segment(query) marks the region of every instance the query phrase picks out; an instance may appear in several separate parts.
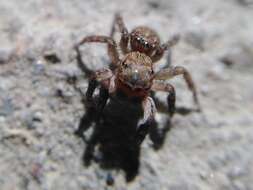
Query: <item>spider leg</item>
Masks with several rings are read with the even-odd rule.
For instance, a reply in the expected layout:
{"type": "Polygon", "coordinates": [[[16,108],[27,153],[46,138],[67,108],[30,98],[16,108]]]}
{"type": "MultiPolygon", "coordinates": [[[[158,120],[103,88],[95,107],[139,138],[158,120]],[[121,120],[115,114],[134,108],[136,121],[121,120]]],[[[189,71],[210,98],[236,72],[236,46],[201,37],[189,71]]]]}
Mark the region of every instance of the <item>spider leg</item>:
{"type": "Polygon", "coordinates": [[[75,133],[77,135],[83,138],[83,132],[87,130],[90,126],[93,121],[97,121],[99,118],[104,108],[109,97],[109,93],[113,93],[114,89],[115,91],[114,77],[110,69],[102,69],[98,71],[90,78],[88,88],[85,95],[86,96],[86,100],[84,101],[86,105],[87,111],[85,115],[82,118],[79,124],[79,126],[75,133]],[[100,83],[101,85],[97,101],[94,101],[93,96],[95,90],[100,83]]]}
{"type": "Polygon", "coordinates": [[[90,128],[91,124],[94,120],[94,111],[96,114],[96,108],[93,101],[92,96],[95,90],[98,85],[98,83],[95,79],[91,78],[89,81],[88,88],[85,95],[78,87],[78,90],[80,93],[82,97],[82,101],[84,104],[86,108],[86,112],[81,119],[79,123],[78,129],[75,131],[75,135],[76,135],[86,141],[85,137],[83,133],[90,128]],[[85,96],[86,98],[86,99],[84,98],[85,96]]]}
{"type": "Polygon", "coordinates": [[[109,93],[108,89],[107,89],[103,87],[101,87],[99,92],[99,96],[96,107],[97,107],[97,111],[95,120],[98,120],[99,119],[104,108],[109,97],[109,93]]]}
{"type": "Polygon", "coordinates": [[[150,126],[152,126],[153,125],[155,121],[154,116],[155,116],[156,108],[153,99],[150,97],[148,97],[143,100],[142,105],[144,113],[143,114],[143,118],[141,119],[137,128],[136,135],[136,139],[135,139],[138,145],[140,145],[149,131],[150,126]]]}
{"type": "Polygon", "coordinates": [[[172,78],[178,75],[183,75],[185,81],[190,91],[192,92],[194,101],[197,106],[197,111],[200,111],[201,109],[197,95],[196,88],[194,83],[190,74],[184,67],[180,66],[175,66],[177,67],[170,67],[162,70],[157,73],[154,79],[157,80],[164,80],[172,78]]]}
{"type": "Polygon", "coordinates": [[[153,84],[151,88],[155,103],[156,103],[158,111],[160,111],[167,114],[169,112],[170,117],[168,117],[162,127],[158,127],[157,123],[155,123],[155,125],[150,128],[149,135],[150,139],[153,143],[153,147],[157,150],[157,149],[161,148],[164,143],[164,141],[166,137],[167,132],[170,130],[171,126],[171,118],[175,112],[175,104],[176,96],[174,88],[171,84],[166,83],[159,81],[153,81],[153,84]],[[162,91],[167,92],[169,93],[167,97],[167,107],[157,98],[155,98],[154,93],[156,91],[162,91]]]}
{"type": "Polygon", "coordinates": [[[84,38],[77,44],[76,48],[77,48],[81,45],[85,43],[92,42],[102,43],[106,43],[108,46],[108,54],[111,60],[113,65],[116,66],[118,63],[119,59],[119,55],[117,50],[117,46],[115,42],[111,37],[103,36],[93,35],[95,36],[88,36],[84,38]]]}
{"type": "Polygon", "coordinates": [[[84,74],[89,77],[90,76],[92,75],[93,71],[88,68],[85,64],[82,59],[82,56],[79,48],[78,47],[77,45],[75,48],[76,53],[77,65],[84,74]]]}
{"type": "Polygon", "coordinates": [[[109,69],[102,69],[100,70],[95,72],[95,75],[90,79],[88,87],[86,94],[86,98],[88,102],[92,102],[93,100],[93,98],[92,97],[95,90],[99,83],[101,84],[99,95],[96,107],[97,109],[97,114],[99,115],[102,111],[109,97],[109,93],[113,93],[115,90],[115,84],[114,80],[115,78],[111,70],[109,69]]]}
{"type": "Polygon", "coordinates": [[[154,54],[151,57],[152,61],[155,62],[156,62],[161,59],[164,54],[164,53],[166,50],[170,50],[171,47],[177,44],[180,38],[180,36],[179,35],[175,35],[165,43],[161,45],[156,49],[154,54]]]}
{"type": "Polygon", "coordinates": [[[167,92],[169,93],[167,97],[167,106],[168,106],[167,110],[169,113],[169,114],[171,118],[175,112],[175,107],[176,95],[175,90],[173,86],[171,84],[157,81],[154,81],[151,89],[154,91],[162,91],[167,92]]]}
{"type": "Polygon", "coordinates": [[[118,13],[116,13],[115,16],[111,32],[110,36],[113,38],[114,35],[116,30],[116,28],[117,26],[121,34],[120,45],[121,49],[124,54],[128,53],[130,51],[128,47],[129,38],[129,34],[127,29],[123,21],[123,20],[122,16],[118,13]]]}
{"type": "Polygon", "coordinates": [[[98,81],[96,79],[92,77],[93,78],[90,78],[88,85],[88,86],[85,96],[86,94],[86,99],[87,101],[91,101],[93,100],[92,97],[94,92],[98,85],[98,81]]]}

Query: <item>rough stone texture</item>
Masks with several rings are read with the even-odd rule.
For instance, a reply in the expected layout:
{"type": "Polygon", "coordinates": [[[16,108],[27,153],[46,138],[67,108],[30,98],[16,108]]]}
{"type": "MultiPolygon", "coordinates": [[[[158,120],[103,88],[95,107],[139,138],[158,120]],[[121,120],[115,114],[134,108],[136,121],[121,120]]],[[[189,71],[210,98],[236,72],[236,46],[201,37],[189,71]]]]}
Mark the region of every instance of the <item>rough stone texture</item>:
{"type": "MultiPolygon", "coordinates": [[[[253,185],[253,85],[253,55],[253,2],[249,0],[215,0],[211,2],[207,0],[130,0],[126,1],[84,0],[10,0],[0,2],[0,169],[0,189],[5,190],[13,189],[28,190],[41,189],[45,190],[58,189],[133,189],[206,190],[253,190],[253,185]],[[178,31],[183,37],[172,53],[172,65],[184,65],[192,74],[197,86],[204,113],[193,113],[186,115],[176,114],[172,121],[173,127],[168,134],[163,148],[158,151],[153,150],[147,137],[142,147],[140,160],[141,164],[139,175],[133,182],[126,184],[123,172],[113,171],[115,182],[114,187],[107,187],[105,180],[106,172],[94,163],[89,168],[83,167],[82,158],[85,144],[73,134],[84,111],[80,96],[67,81],[68,76],[77,76],[83,91],[87,86],[87,80],[76,65],[75,54],[72,48],[74,43],[90,33],[108,35],[115,11],[120,11],[129,29],[139,25],[147,25],[156,29],[164,41],[178,31]],[[44,57],[49,54],[54,61],[44,57]]],[[[104,45],[88,45],[82,48],[84,62],[92,69],[103,67],[108,61],[104,45]]],[[[193,106],[190,94],[181,79],[171,80],[177,91],[177,105],[189,107],[193,106]]],[[[161,100],[165,95],[161,94],[161,100]]]]}

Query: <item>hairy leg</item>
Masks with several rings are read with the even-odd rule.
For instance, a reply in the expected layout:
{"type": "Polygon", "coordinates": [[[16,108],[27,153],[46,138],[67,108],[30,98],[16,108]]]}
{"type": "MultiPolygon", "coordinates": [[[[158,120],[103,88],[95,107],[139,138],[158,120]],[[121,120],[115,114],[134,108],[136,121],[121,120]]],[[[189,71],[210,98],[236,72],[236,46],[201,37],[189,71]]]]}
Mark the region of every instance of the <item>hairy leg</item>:
{"type": "MultiPolygon", "coordinates": [[[[98,83],[95,79],[91,79],[89,82],[87,91],[86,92],[86,98],[87,99],[83,98],[83,103],[85,104],[86,112],[81,119],[79,123],[78,129],[75,132],[76,135],[82,138],[83,138],[84,141],[86,141],[85,137],[83,133],[89,128],[94,120],[95,120],[94,113],[98,113],[97,112],[96,106],[92,97],[93,94],[95,90],[98,85],[98,83]]],[[[82,96],[83,96],[82,90],[78,89],[82,96]]]]}
{"type": "Polygon", "coordinates": [[[129,52],[128,46],[129,38],[129,34],[125,25],[123,21],[123,19],[119,13],[116,13],[115,16],[111,32],[110,36],[113,38],[114,35],[116,30],[116,28],[117,26],[121,34],[120,45],[122,52],[125,54],[129,52]]]}
{"type": "Polygon", "coordinates": [[[167,110],[169,113],[170,117],[172,117],[175,112],[175,107],[176,95],[175,90],[173,86],[171,84],[157,81],[154,81],[153,85],[152,86],[152,90],[155,91],[162,91],[167,92],[169,93],[167,97],[167,103],[168,107],[167,110]]]}
{"type": "Polygon", "coordinates": [[[154,55],[153,54],[151,58],[153,62],[156,62],[161,59],[164,54],[165,51],[170,49],[173,46],[177,44],[180,38],[180,36],[179,35],[175,35],[165,43],[158,47],[155,52],[154,55]]]}
{"type": "Polygon", "coordinates": [[[97,103],[97,105],[96,105],[98,113],[100,113],[103,109],[109,97],[109,93],[113,93],[115,91],[114,76],[110,69],[102,69],[97,71],[96,71],[93,77],[90,78],[88,88],[86,93],[86,97],[87,103],[91,102],[93,105],[93,99],[92,97],[95,90],[99,83],[101,86],[97,103]]]}
{"type": "Polygon", "coordinates": [[[194,101],[197,106],[197,110],[199,111],[201,110],[197,95],[196,88],[194,83],[190,74],[185,68],[180,66],[176,66],[176,67],[167,68],[160,71],[156,74],[155,79],[156,80],[164,80],[172,78],[178,75],[183,75],[184,78],[190,91],[192,91],[193,95],[193,97],[194,101]]]}
{"type": "Polygon", "coordinates": [[[92,77],[89,81],[88,86],[86,93],[86,99],[87,103],[88,103],[92,102],[93,104],[93,99],[92,97],[94,92],[98,85],[98,81],[96,80],[97,79],[92,77]]]}
{"type": "Polygon", "coordinates": [[[159,81],[154,81],[151,89],[153,92],[151,93],[154,93],[156,91],[162,91],[167,92],[169,93],[167,97],[167,107],[159,100],[160,99],[154,98],[158,111],[168,114],[168,111],[170,116],[171,117],[166,118],[166,122],[162,125],[164,126],[158,126],[158,123],[154,123],[156,124],[150,128],[149,134],[150,138],[153,143],[153,147],[157,150],[161,148],[164,143],[165,138],[167,133],[171,127],[171,118],[175,112],[175,104],[176,96],[174,88],[171,84],[166,83],[159,81]]]}
{"type": "Polygon", "coordinates": [[[94,91],[98,84],[97,81],[93,80],[90,81],[88,86],[88,90],[86,92],[86,96],[83,92],[77,85],[76,82],[76,78],[73,82],[74,88],[79,92],[81,96],[81,100],[83,104],[85,109],[86,109],[86,113],[84,114],[80,120],[78,127],[78,129],[74,132],[75,134],[76,135],[81,138],[86,142],[86,139],[83,133],[88,129],[90,128],[92,123],[94,120],[93,113],[96,112],[96,108],[94,104],[93,103],[92,95],[94,91]]]}
{"type": "Polygon", "coordinates": [[[119,59],[119,55],[117,50],[117,46],[114,40],[110,37],[104,36],[100,36],[96,35],[94,36],[88,36],[84,38],[79,42],[75,48],[77,48],[81,45],[85,43],[92,42],[102,43],[106,43],[108,46],[108,54],[115,68],[118,63],[119,59]]]}
{"type": "Polygon", "coordinates": [[[104,108],[106,104],[109,97],[109,93],[108,89],[107,89],[103,87],[101,87],[100,90],[98,99],[96,107],[97,109],[97,113],[92,113],[97,116],[94,117],[96,117],[95,120],[98,120],[99,119],[104,108]]]}
{"type": "Polygon", "coordinates": [[[143,118],[141,119],[137,128],[136,137],[136,139],[135,139],[138,145],[140,145],[144,139],[148,132],[150,127],[154,124],[155,120],[154,118],[155,116],[156,108],[154,102],[151,97],[148,97],[144,99],[142,103],[143,111],[143,118]]]}
{"type": "Polygon", "coordinates": [[[83,134],[89,127],[93,121],[97,120],[100,116],[100,115],[104,108],[109,97],[109,93],[114,91],[114,78],[112,72],[108,69],[103,69],[94,73],[92,77],[91,77],[89,81],[88,88],[85,95],[86,99],[83,101],[87,110],[85,115],[82,118],[79,124],[79,126],[75,134],[83,138],[84,138],[83,134]],[[95,102],[93,96],[95,90],[100,83],[101,87],[99,93],[98,99],[95,102]]]}
{"type": "Polygon", "coordinates": [[[112,79],[114,79],[114,76],[111,70],[109,69],[102,69],[95,71],[89,80],[88,89],[86,93],[86,97],[90,99],[94,92],[94,91],[99,84],[100,84],[106,88],[109,89],[110,81],[112,79]]]}
{"type": "Polygon", "coordinates": [[[79,48],[78,47],[77,45],[75,48],[76,53],[77,65],[80,69],[86,76],[86,77],[90,77],[92,75],[93,71],[88,68],[85,64],[82,59],[82,56],[79,48]]]}

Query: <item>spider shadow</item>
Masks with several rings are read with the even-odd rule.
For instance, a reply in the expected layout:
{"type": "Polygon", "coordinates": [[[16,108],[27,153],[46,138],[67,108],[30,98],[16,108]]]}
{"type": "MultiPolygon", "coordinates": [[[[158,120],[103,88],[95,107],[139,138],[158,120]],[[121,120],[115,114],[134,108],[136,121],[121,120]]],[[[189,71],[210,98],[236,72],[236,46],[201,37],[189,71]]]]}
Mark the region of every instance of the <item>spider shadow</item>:
{"type": "MultiPolygon", "coordinates": [[[[74,133],[78,136],[82,138],[86,145],[82,159],[85,166],[90,166],[93,161],[100,165],[101,168],[108,170],[114,169],[119,170],[123,170],[125,174],[126,180],[128,182],[132,181],[138,174],[140,162],[139,160],[140,156],[140,145],[136,143],[135,138],[139,119],[143,116],[143,110],[140,102],[130,101],[125,97],[121,98],[111,97],[98,119],[95,115],[98,111],[95,105],[85,101],[85,98],[82,99],[83,104],[86,111],[80,120],[78,130],[74,133]],[[91,134],[88,139],[84,134],[89,128],[93,129],[91,134]]],[[[162,127],[155,120],[152,124],[148,133],[154,149],[159,150],[163,145],[167,134],[171,127],[171,122],[169,116],[162,127]]],[[[83,62],[79,51],[77,48],[77,59],[78,67],[83,71],[86,76],[91,76],[92,71],[87,68],[83,62]]],[[[192,112],[193,110],[182,108],[177,108],[176,112],[184,115],[192,112]]],[[[162,104],[158,103],[157,108],[166,111],[168,109],[162,104]]],[[[96,102],[96,97],[94,97],[94,102],[96,102]]],[[[152,93],[152,96],[156,100],[152,93]]]]}
{"type": "Polygon", "coordinates": [[[125,102],[118,102],[114,100],[110,100],[110,101],[106,106],[99,119],[95,121],[93,115],[97,112],[95,107],[89,108],[82,118],[79,124],[79,127],[76,133],[82,136],[83,132],[86,131],[93,123],[93,129],[92,133],[89,138],[90,139],[84,138],[83,139],[86,143],[86,147],[83,156],[83,161],[85,166],[89,166],[92,160],[99,164],[101,168],[106,169],[110,169],[123,170],[126,175],[126,180],[129,181],[133,180],[138,173],[139,163],[140,147],[134,140],[135,132],[138,120],[137,118],[141,116],[141,112],[132,105],[126,105],[125,102]],[[128,109],[129,111],[124,110],[128,109]]]}
{"type": "MultiPolygon", "coordinates": [[[[117,99],[112,98],[107,104],[99,119],[95,119],[94,116],[97,111],[95,106],[90,106],[81,119],[76,134],[81,137],[82,137],[86,144],[86,147],[83,156],[83,161],[85,166],[90,166],[92,161],[93,161],[100,165],[101,168],[105,169],[109,169],[123,170],[126,175],[126,181],[129,182],[133,180],[138,174],[140,162],[139,160],[140,156],[140,146],[135,139],[136,133],[136,129],[139,120],[142,116],[142,108],[140,103],[136,102],[131,102],[127,100],[117,99]],[[93,132],[87,139],[83,133],[92,126],[93,132]]],[[[170,120],[168,120],[164,128],[158,127],[158,123],[154,122],[150,128],[149,133],[153,148],[157,150],[161,148],[164,142],[166,135],[170,128],[170,120]]]]}

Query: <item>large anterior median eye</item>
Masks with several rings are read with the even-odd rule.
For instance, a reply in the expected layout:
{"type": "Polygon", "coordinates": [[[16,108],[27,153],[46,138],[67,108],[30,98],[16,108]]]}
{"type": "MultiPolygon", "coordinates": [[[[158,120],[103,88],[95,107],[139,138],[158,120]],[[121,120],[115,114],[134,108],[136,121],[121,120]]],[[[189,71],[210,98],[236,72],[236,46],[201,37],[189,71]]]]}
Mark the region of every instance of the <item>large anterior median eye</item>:
{"type": "Polygon", "coordinates": [[[136,37],[136,40],[139,42],[141,42],[141,37],[136,37]]]}

